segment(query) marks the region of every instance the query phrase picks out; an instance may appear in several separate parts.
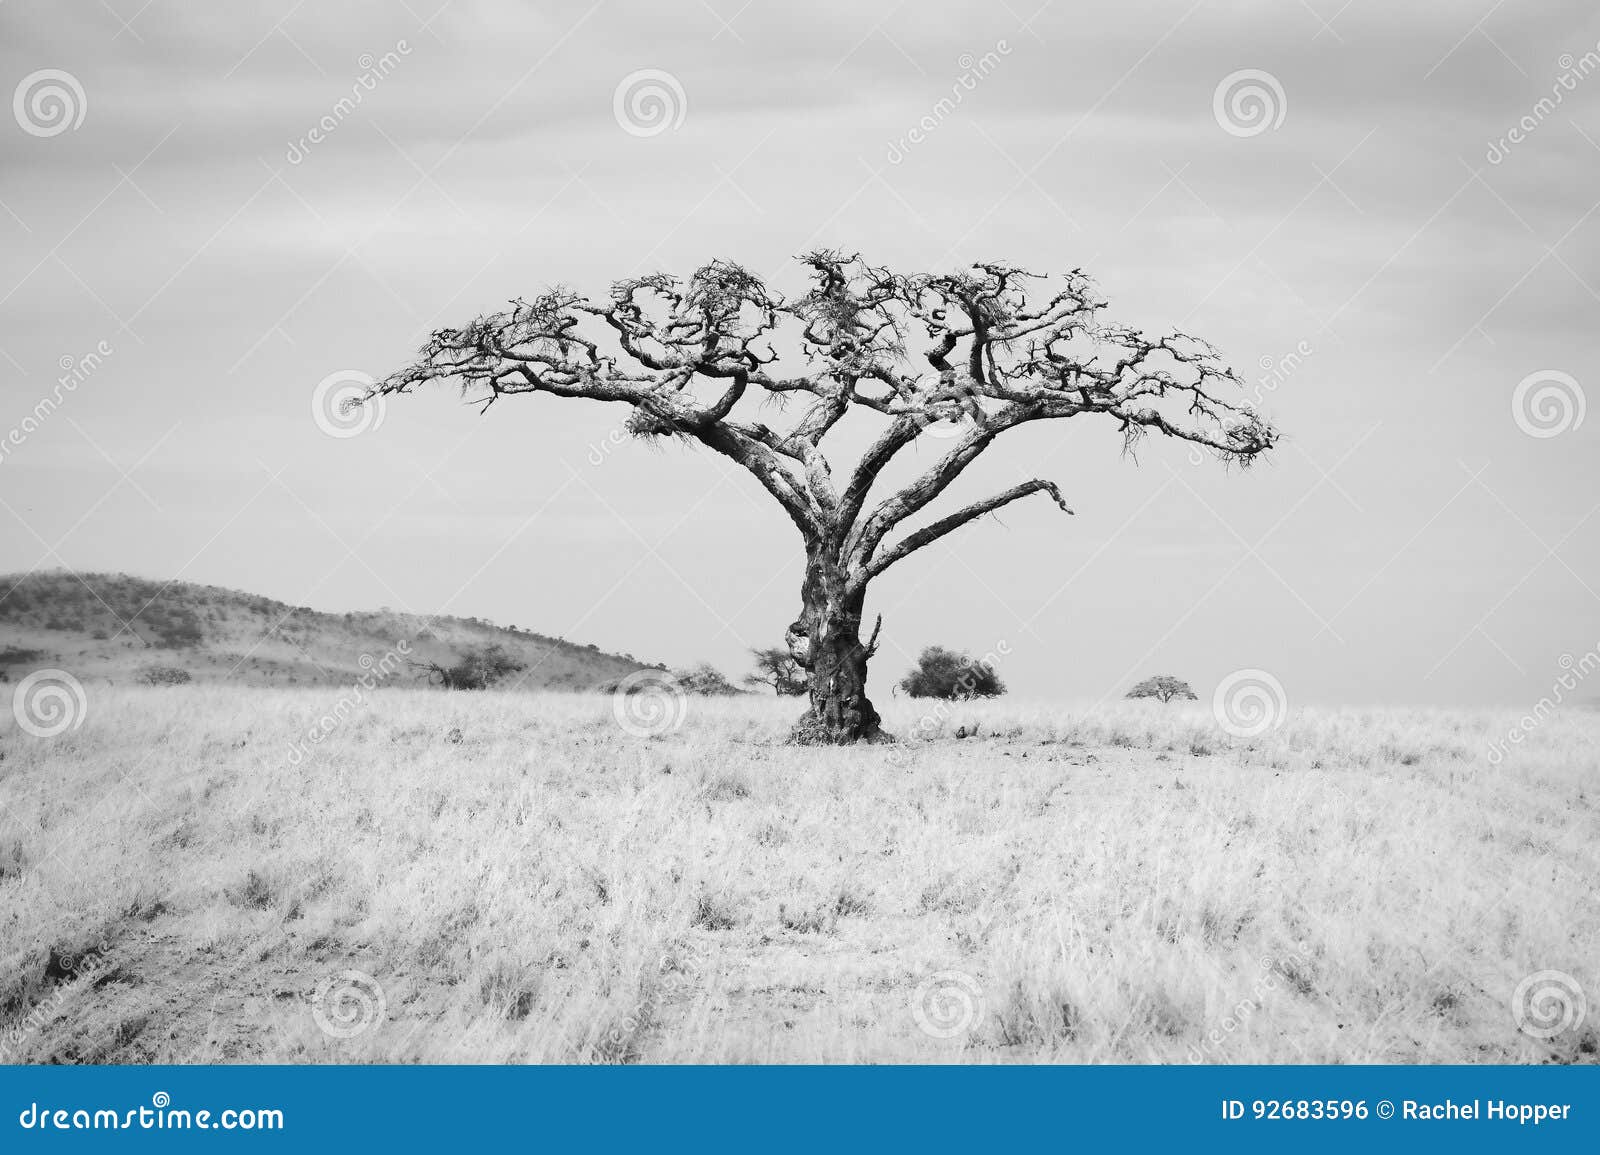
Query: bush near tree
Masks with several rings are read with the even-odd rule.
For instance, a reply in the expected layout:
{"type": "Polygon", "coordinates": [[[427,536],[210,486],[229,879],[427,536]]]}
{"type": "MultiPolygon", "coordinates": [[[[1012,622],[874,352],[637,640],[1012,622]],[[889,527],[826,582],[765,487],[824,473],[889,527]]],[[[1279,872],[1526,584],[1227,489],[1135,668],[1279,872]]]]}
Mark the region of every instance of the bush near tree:
{"type": "Polygon", "coordinates": [[[1000,696],[1006,692],[1006,687],[991,664],[973,659],[969,655],[937,646],[924,648],[917,661],[917,665],[900,680],[898,687],[912,697],[962,701],[1000,696]]]}

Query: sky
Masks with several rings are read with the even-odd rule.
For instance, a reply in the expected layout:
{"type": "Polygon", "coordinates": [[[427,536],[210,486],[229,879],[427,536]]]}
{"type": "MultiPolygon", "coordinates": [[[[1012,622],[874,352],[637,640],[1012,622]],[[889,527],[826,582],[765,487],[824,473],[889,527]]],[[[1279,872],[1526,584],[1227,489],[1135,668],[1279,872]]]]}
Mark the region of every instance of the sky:
{"type": "Polygon", "coordinates": [[[1186,677],[1203,696],[1235,670],[1267,670],[1294,704],[1531,704],[1600,639],[1600,415],[1585,414],[1600,381],[1600,11],[1582,0],[881,3],[514,3],[504,0],[351,3],[8,0],[0,9],[0,89],[14,97],[0,128],[0,573],[60,567],[225,585],[324,610],[393,609],[478,616],[677,666],[704,660],[735,674],[799,612],[799,535],[754,481],[714,454],[622,439],[617,407],[545,397],[510,397],[483,416],[447,388],[399,398],[355,424],[316,405],[341,383],[398,369],[428,334],[557,283],[602,296],[614,278],[733,259],[792,291],[800,252],[831,245],[907,273],[1000,259],[1043,272],[1085,268],[1111,303],[1108,319],[1205,336],[1234,364],[1284,436],[1271,458],[1240,472],[1152,439],[1130,460],[1112,426],[1062,420],[1010,433],[964,477],[940,513],[1035,475],[1057,481],[1075,516],[1030,498],[927,549],[874,584],[868,610],[885,618],[872,687],[881,695],[929,643],[991,655],[1017,698],[1102,701],[1155,672],[1186,677]]]}

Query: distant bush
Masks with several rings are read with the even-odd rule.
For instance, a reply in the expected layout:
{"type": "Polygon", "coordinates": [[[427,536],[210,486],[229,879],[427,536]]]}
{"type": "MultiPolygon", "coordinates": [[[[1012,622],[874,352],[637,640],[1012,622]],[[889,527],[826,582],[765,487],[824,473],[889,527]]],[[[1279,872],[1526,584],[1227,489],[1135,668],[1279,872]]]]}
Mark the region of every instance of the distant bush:
{"type": "Polygon", "coordinates": [[[10,682],[11,678],[11,667],[31,665],[45,657],[45,651],[14,646],[0,647],[0,683],[10,682]]]}
{"type": "Polygon", "coordinates": [[[137,676],[138,683],[151,686],[174,685],[186,684],[192,682],[192,675],[186,670],[178,667],[156,665],[143,668],[137,676]]]}
{"type": "Polygon", "coordinates": [[[946,700],[967,700],[996,697],[1005,694],[1006,688],[991,664],[975,660],[968,655],[938,646],[930,646],[923,650],[915,667],[902,678],[898,687],[913,698],[934,698],[946,700]]]}
{"type": "Polygon", "coordinates": [[[645,667],[653,673],[648,677],[640,677],[646,671],[637,671],[624,677],[609,679],[596,685],[595,689],[603,694],[624,691],[629,694],[656,692],[659,687],[666,685],[684,693],[708,696],[726,696],[741,695],[746,693],[707,662],[696,666],[671,672],[663,666],[645,667]]]}
{"type": "Polygon", "coordinates": [[[710,696],[725,696],[738,695],[744,692],[727,679],[723,674],[708,663],[701,663],[693,667],[673,672],[672,676],[682,690],[686,693],[710,696]]]}

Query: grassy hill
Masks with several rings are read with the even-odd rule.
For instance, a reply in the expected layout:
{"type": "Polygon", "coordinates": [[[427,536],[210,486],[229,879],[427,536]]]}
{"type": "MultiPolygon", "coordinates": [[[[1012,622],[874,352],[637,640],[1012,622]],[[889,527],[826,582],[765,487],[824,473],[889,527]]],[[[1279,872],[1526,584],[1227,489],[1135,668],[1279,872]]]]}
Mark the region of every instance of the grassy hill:
{"type": "MultiPolygon", "coordinates": [[[[40,667],[62,667],[79,678],[131,682],[153,666],[185,670],[194,681],[273,686],[348,684],[364,673],[363,654],[378,662],[402,641],[409,644],[411,660],[449,665],[468,647],[498,644],[527,666],[521,685],[529,689],[588,689],[647,666],[631,657],[474,618],[420,616],[386,610],[344,614],[324,613],[235,590],[182,582],[163,583],[125,575],[49,571],[0,578],[0,607],[0,680],[15,680],[40,667]]],[[[421,673],[408,667],[397,677],[408,680],[421,673]]]]}

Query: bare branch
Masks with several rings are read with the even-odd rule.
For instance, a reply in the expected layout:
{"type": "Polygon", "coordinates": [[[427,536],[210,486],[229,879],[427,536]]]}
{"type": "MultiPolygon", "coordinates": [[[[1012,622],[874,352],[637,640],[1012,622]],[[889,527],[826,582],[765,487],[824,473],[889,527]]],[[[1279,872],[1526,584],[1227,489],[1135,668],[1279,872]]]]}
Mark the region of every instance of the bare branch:
{"type": "Polygon", "coordinates": [[[858,580],[862,585],[904,558],[961,527],[1014,501],[1038,492],[1048,493],[1061,510],[1070,515],[1074,513],[1066,504],[1057,486],[1052,482],[1036,479],[1022,483],[996,495],[968,506],[910,534],[864,566],[858,580]]]}
{"type": "Polygon", "coordinates": [[[1151,432],[1207,447],[1225,460],[1246,463],[1273,445],[1277,434],[1250,404],[1226,399],[1241,383],[1211,346],[1182,332],[1156,337],[1100,319],[1106,302],[1080,269],[1052,279],[996,261],[949,274],[899,275],[850,255],[824,249],[801,257],[810,287],[788,300],[736,263],[713,260],[684,281],[660,273],[617,281],[605,300],[594,301],[560,286],[459,327],[434,332],[411,364],[375,385],[373,393],[404,393],[425,383],[452,380],[485,409],[503,396],[528,392],[615,402],[631,408],[625,428],[641,437],[680,437],[697,441],[743,466],[778,501],[809,543],[823,539],[864,568],[891,529],[936,499],[1002,432],[1028,421],[1099,415],[1114,422],[1130,451],[1151,432]],[[927,472],[865,514],[870,493],[889,464],[931,424],[969,420],[973,428],[927,472]],[[839,489],[820,445],[848,414],[859,408],[887,422],[839,489]],[[738,415],[752,392],[771,401],[807,393],[811,399],[787,430],[738,415]],[[779,374],[780,347],[794,366],[779,374]]]}

